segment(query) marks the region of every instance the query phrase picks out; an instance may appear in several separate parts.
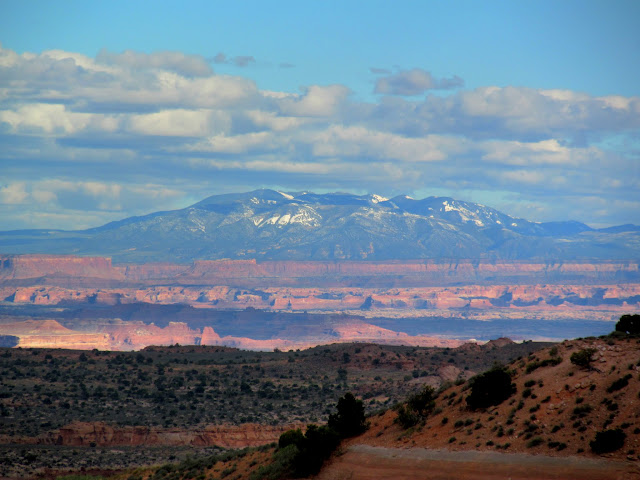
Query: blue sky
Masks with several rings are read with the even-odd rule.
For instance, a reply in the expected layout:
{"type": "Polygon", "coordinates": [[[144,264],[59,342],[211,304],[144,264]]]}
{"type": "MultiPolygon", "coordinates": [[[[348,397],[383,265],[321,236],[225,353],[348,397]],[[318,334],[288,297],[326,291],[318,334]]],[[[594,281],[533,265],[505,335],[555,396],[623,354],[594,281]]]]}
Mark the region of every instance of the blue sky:
{"type": "Polygon", "coordinates": [[[2,1],[0,14],[0,228],[82,228],[157,210],[182,207],[212,194],[266,187],[286,190],[345,191],[420,196],[441,195],[488,204],[510,214],[538,221],[573,219],[597,226],[640,222],[640,28],[640,2],[632,1],[481,2],[477,1],[257,2],[158,2],[2,1]]]}

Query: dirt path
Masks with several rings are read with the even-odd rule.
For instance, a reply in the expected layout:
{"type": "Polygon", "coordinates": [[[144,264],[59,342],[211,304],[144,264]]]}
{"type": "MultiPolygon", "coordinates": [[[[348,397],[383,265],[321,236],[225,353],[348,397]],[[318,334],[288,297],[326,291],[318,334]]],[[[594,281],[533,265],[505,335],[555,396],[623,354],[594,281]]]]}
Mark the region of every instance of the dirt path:
{"type": "Polygon", "coordinates": [[[514,454],[491,452],[434,450],[419,448],[402,449],[359,445],[350,445],[342,455],[337,457],[323,469],[317,480],[421,480],[572,480],[640,480],[640,467],[638,463],[574,457],[550,457],[538,455],[514,454]]]}

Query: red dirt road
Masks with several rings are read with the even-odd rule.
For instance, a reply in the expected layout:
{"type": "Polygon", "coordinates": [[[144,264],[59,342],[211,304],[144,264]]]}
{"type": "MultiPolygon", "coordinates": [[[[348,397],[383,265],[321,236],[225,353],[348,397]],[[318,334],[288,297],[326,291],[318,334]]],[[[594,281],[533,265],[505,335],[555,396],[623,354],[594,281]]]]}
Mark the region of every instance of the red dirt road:
{"type": "Polygon", "coordinates": [[[551,457],[538,455],[516,454],[489,452],[432,450],[420,448],[401,449],[397,448],[376,447],[365,445],[350,445],[343,454],[335,458],[325,467],[316,479],[321,480],[457,480],[640,480],[640,465],[636,462],[630,462],[572,457],[551,457]]]}

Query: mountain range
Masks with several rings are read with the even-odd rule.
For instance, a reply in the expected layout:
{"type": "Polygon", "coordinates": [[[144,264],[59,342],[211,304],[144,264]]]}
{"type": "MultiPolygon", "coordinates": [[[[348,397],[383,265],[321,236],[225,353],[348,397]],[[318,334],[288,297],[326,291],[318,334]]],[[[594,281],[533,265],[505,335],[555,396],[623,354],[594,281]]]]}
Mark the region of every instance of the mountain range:
{"type": "Polygon", "coordinates": [[[77,231],[47,230],[25,230],[0,232],[0,253],[43,253],[110,256],[116,262],[138,263],[163,261],[188,262],[200,259],[323,260],[479,259],[560,261],[586,259],[636,259],[640,257],[640,227],[632,225],[595,229],[576,221],[538,223],[510,216],[492,208],[447,197],[429,197],[417,200],[404,195],[388,199],[375,194],[361,195],[341,193],[282,192],[264,189],[245,193],[214,195],[183,209],[157,212],[112,222],[100,227],[77,231]]]}

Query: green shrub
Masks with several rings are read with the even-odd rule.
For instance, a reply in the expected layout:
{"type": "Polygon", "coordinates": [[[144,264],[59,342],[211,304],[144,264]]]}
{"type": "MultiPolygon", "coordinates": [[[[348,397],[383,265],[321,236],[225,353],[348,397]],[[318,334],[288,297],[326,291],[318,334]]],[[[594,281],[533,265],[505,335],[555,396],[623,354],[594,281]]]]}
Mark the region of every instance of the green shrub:
{"type": "Polygon", "coordinates": [[[552,426],[551,433],[555,433],[561,429],[564,428],[564,425],[565,424],[561,423],[557,425],[552,426]]]}
{"type": "Polygon", "coordinates": [[[527,448],[532,448],[540,445],[544,442],[542,438],[540,437],[534,437],[526,444],[527,448]]]}
{"type": "Polygon", "coordinates": [[[270,464],[262,466],[250,476],[250,480],[278,480],[282,478],[291,478],[295,473],[295,461],[300,452],[297,446],[292,444],[284,448],[278,450],[274,453],[272,462],[270,464]]]}
{"type": "Polygon", "coordinates": [[[364,411],[364,405],[362,400],[357,400],[352,393],[348,392],[339,399],[337,406],[337,413],[329,415],[328,426],[334,430],[343,437],[350,437],[360,434],[366,430],[366,423],[364,411]]]}
{"type": "Polygon", "coordinates": [[[575,415],[581,418],[585,416],[590,413],[593,409],[593,407],[592,406],[588,404],[584,404],[574,408],[573,413],[575,415]]]}
{"type": "Polygon", "coordinates": [[[471,393],[466,399],[467,404],[471,409],[486,408],[490,406],[498,405],[515,393],[516,389],[515,385],[511,381],[511,377],[505,368],[496,367],[484,373],[470,379],[471,393]]]}
{"type": "Polygon", "coordinates": [[[620,320],[616,324],[615,331],[629,334],[636,335],[640,334],[640,315],[636,314],[626,314],[621,316],[620,320]]]}
{"type": "Polygon", "coordinates": [[[304,436],[300,430],[290,430],[282,434],[278,443],[280,447],[275,453],[271,464],[260,468],[251,478],[258,479],[273,479],[308,476],[317,473],[324,462],[338,446],[340,439],[338,433],[326,426],[308,425],[304,436]]]}
{"type": "Polygon", "coordinates": [[[397,409],[398,417],[397,415],[396,422],[399,423],[404,429],[409,428],[416,425],[420,421],[420,417],[413,411],[409,408],[404,405],[400,405],[397,409]]]}
{"type": "Polygon", "coordinates": [[[562,357],[557,357],[553,357],[539,361],[535,361],[527,364],[525,371],[527,374],[531,373],[537,369],[543,367],[552,366],[556,366],[562,362],[562,357]]]}
{"type": "Polygon", "coordinates": [[[294,430],[289,430],[283,433],[280,437],[278,443],[278,448],[282,449],[290,445],[300,445],[304,438],[304,434],[302,433],[301,429],[296,429],[294,430]]]}
{"type": "Polygon", "coordinates": [[[424,386],[421,392],[410,396],[407,402],[408,407],[414,411],[419,415],[423,417],[427,416],[435,408],[435,391],[433,387],[428,386],[424,386]]]}
{"type": "Polygon", "coordinates": [[[337,447],[340,441],[339,435],[333,430],[326,426],[309,425],[305,434],[305,438],[299,447],[300,452],[295,461],[296,473],[304,475],[316,474],[320,469],[323,463],[337,447]]]}
{"type": "Polygon", "coordinates": [[[583,368],[590,368],[593,360],[593,355],[597,349],[589,348],[587,349],[582,349],[578,351],[573,353],[570,358],[571,363],[583,368]]]}
{"type": "Polygon", "coordinates": [[[590,442],[590,446],[593,452],[597,454],[612,452],[618,450],[623,447],[626,436],[624,432],[620,429],[614,429],[610,430],[598,431],[594,440],[590,442]]]}
{"type": "Polygon", "coordinates": [[[411,395],[408,399],[406,405],[400,405],[397,410],[398,414],[396,421],[404,428],[410,428],[428,416],[435,409],[435,390],[429,386],[424,386],[422,390],[419,393],[411,395]]]}
{"type": "Polygon", "coordinates": [[[607,392],[610,393],[620,390],[628,385],[628,381],[632,378],[632,374],[628,374],[623,377],[616,380],[607,388],[607,392]]]}

